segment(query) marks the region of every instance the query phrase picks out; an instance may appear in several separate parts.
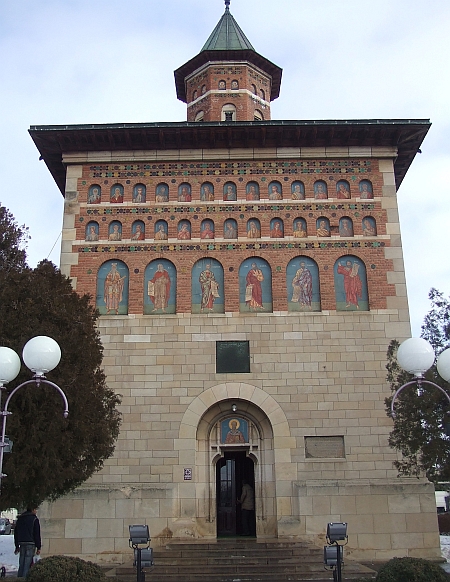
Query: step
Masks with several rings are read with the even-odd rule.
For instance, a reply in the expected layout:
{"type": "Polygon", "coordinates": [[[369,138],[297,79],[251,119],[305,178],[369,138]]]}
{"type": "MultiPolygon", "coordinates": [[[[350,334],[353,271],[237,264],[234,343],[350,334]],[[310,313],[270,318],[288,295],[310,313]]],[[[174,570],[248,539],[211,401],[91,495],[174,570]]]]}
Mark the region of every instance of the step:
{"type": "MultiPolygon", "coordinates": [[[[155,566],[146,570],[146,581],[169,582],[328,582],[333,580],[333,572],[324,568],[322,549],[307,543],[277,540],[260,542],[253,539],[239,540],[233,539],[214,542],[168,542],[165,547],[154,549],[155,566]]],[[[348,580],[364,577],[375,578],[375,572],[349,559],[343,567],[343,579],[348,580]]],[[[136,569],[129,563],[109,569],[106,573],[109,578],[116,578],[124,582],[134,582],[137,577],[136,569]]]]}

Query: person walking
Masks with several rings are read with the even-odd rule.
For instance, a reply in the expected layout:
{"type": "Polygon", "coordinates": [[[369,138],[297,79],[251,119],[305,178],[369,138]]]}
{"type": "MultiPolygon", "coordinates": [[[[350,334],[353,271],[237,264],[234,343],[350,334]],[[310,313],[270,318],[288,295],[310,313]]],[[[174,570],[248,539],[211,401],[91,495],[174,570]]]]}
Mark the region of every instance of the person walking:
{"type": "Polygon", "coordinates": [[[242,524],[243,536],[248,536],[252,535],[251,530],[253,527],[253,514],[255,507],[255,501],[254,492],[252,488],[246,480],[242,480],[242,490],[241,497],[237,500],[241,505],[242,524]]]}
{"type": "Polygon", "coordinates": [[[26,577],[32,563],[35,554],[39,555],[41,550],[41,545],[40,524],[37,515],[37,509],[29,506],[26,511],[19,515],[14,531],[15,555],[19,554],[19,563],[18,578],[26,577]]]}

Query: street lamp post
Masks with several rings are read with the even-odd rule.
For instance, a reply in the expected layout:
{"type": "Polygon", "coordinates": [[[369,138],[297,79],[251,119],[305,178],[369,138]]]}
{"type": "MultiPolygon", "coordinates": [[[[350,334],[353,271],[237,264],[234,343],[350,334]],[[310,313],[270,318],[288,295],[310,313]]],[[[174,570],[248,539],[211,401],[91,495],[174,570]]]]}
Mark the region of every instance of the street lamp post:
{"type": "MultiPolygon", "coordinates": [[[[402,342],[397,352],[397,361],[401,368],[414,375],[414,380],[406,383],[397,389],[391,401],[391,415],[395,420],[395,402],[401,391],[410,386],[416,386],[420,388],[423,384],[432,386],[440,390],[446,397],[450,406],[450,395],[440,386],[433,382],[424,379],[424,374],[433,364],[435,360],[435,353],[433,348],[429,342],[422,338],[410,338],[402,342]]],[[[441,353],[438,358],[436,364],[439,375],[446,381],[450,381],[450,347],[441,353]]]]}
{"type": "MultiPolygon", "coordinates": [[[[39,387],[42,384],[46,384],[56,389],[60,394],[64,403],[64,417],[67,418],[68,414],[68,402],[65,394],[60,387],[46,379],[45,374],[55,368],[59,363],[61,356],[61,351],[59,346],[56,341],[51,338],[44,336],[38,336],[29,340],[24,347],[22,357],[25,364],[33,373],[33,379],[24,382],[12,390],[8,396],[0,413],[2,417],[2,426],[0,446],[0,493],[1,491],[1,480],[6,476],[3,472],[3,462],[5,449],[10,443],[5,438],[7,417],[12,414],[8,409],[9,403],[18,390],[27,385],[34,384],[39,387]]],[[[9,383],[17,377],[21,367],[20,359],[16,352],[9,348],[5,347],[0,347],[0,405],[1,403],[1,391],[6,390],[5,384],[9,383]]]]}

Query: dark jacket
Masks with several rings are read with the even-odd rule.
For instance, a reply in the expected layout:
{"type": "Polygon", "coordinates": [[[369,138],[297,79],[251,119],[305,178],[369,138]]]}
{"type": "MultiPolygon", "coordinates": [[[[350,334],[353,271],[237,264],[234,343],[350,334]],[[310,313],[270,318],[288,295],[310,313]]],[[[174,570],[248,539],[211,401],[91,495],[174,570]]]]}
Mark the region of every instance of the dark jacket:
{"type": "Polygon", "coordinates": [[[19,549],[20,544],[35,543],[36,549],[41,550],[41,544],[40,525],[39,520],[33,512],[26,511],[19,515],[15,526],[14,533],[15,548],[19,549]]]}

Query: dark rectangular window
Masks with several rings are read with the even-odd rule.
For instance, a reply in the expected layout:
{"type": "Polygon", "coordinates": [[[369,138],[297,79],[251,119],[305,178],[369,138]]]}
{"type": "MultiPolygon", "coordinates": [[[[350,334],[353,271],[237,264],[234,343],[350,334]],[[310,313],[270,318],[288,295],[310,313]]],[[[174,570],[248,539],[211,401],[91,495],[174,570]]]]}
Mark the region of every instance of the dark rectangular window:
{"type": "Polygon", "coordinates": [[[250,358],[249,341],[218,341],[216,344],[216,373],[250,373],[250,358]]]}

